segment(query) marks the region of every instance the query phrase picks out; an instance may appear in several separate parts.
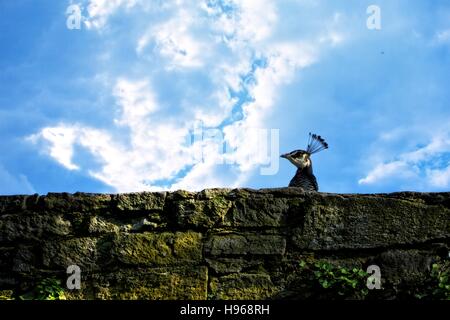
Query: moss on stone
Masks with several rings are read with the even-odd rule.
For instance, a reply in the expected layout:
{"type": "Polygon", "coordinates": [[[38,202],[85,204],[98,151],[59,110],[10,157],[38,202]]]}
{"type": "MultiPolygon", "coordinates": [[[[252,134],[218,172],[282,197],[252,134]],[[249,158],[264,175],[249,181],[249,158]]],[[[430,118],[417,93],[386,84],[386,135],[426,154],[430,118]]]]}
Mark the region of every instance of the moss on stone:
{"type": "Polygon", "coordinates": [[[231,202],[223,198],[215,197],[209,200],[202,200],[188,199],[177,201],[172,205],[175,212],[178,225],[186,227],[201,228],[203,229],[212,227],[218,224],[222,224],[228,211],[231,206],[231,202]]]}
{"type": "Polygon", "coordinates": [[[305,205],[305,216],[303,225],[297,227],[293,233],[293,241],[300,249],[327,250],[334,250],[346,248],[369,248],[425,242],[434,239],[444,238],[450,234],[450,210],[439,206],[427,206],[397,199],[369,196],[357,196],[345,198],[338,196],[325,196],[315,195],[310,203],[305,205]]]}
{"type": "Polygon", "coordinates": [[[287,199],[275,198],[270,195],[265,195],[255,194],[253,195],[248,195],[244,198],[239,198],[234,201],[231,211],[224,223],[225,226],[242,227],[279,227],[285,225],[286,219],[286,214],[288,210],[287,199]]]}
{"type": "Polygon", "coordinates": [[[77,265],[85,272],[101,269],[100,260],[101,252],[98,248],[99,239],[88,237],[78,238],[57,242],[50,241],[45,243],[42,250],[43,252],[43,265],[47,268],[64,270],[71,265],[77,265]]]}
{"type": "Polygon", "coordinates": [[[244,233],[240,234],[228,234],[216,235],[210,238],[205,247],[207,253],[212,256],[229,255],[245,255],[249,254],[254,255],[283,255],[286,247],[286,241],[282,236],[276,235],[269,235],[250,233],[244,233]]]}
{"type": "Polygon", "coordinates": [[[164,206],[166,196],[166,192],[157,192],[153,193],[147,192],[138,193],[120,194],[115,196],[114,200],[116,204],[115,207],[120,211],[147,211],[158,210],[162,211],[164,206]]]}
{"type": "Polygon", "coordinates": [[[264,258],[257,258],[253,257],[245,259],[244,257],[239,257],[235,258],[231,257],[227,258],[223,257],[213,257],[205,259],[209,267],[217,274],[221,274],[240,273],[245,269],[258,267],[264,263],[264,258]]]}
{"type": "Polygon", "coordinates": [[[22,215],[16,214],[6,214],[1,216],[0,223],[0,242],[12,242],[20,240],[30,241],[41,240],[44,238],[55,238],[55,237],[68,235],[71,231],[71,223],[65,219],[61,214],[49,214],[27,213],[22,215]]]}
{"type": "Polygon", "coordinates": [[[275,286],[272,282],[269,275],[265,274],[232,274],[234,275],[229,275],[218,278],[212,278],[210,284],[210,293],[209,295],[211,299],[224,300],[258,300],[267,299],[276,294],[280,289],[275,286]]]}
{"type": "Polygon", "coordinates": [[[11,290],[0,290],[0,300],[14,300],[14,292],[11,290]]]}
{"type": "Polygon", "coordinates": [[[200,192],[142,193],[115,195],[70,194],[0,197],[0,290],[13,289],[18,296],[36,280],[54,274],[63,277],[68,266],[75,263],[82,269],[82,290],[66,292],[70,299],[205,299],[209,282],[209,297],[213,299],[261,299],[277,297],[306,298],[314,297],[314,290],[305,286],[305,278],[299,275],[299,261],[307,256],[312,260],[320,259],[343,266],[366,266],[375,264],[381,267],[383,290],[377,292],[376,298],[410,298],[414,288],[421,284],[428,285],[429,269],[434,262],[447,259],[450,248],[450,193],[405,193],[374,195],[345,195],[304,192],[297,188],[261,189],[211,189],[200,192]]]}
{"type": "Polygon", "coordinates": [[[89,218],[88,228],[88,233],[93,234],[117,233],[119,232],[119,226],[101,217],[97,216],[93,216],[89,218]]]}
{"type": "Polygon", "coordinates": [[[39,205],[44,211],[61,212],[67,213],[74,212],[99,212],[109,209],[111,202],[111,195],[105,194],[99,194],[77,193],[73,194],[65,193],[50,193],[45,196],[39,198],[39,205]]]}
{"type": "Polygon", "coordinates": [[[114,241],[112,251],[119,261],[126,264],[134,265],[155,266],[176,265],[190,263],[200,263],[202,256],[202,249],[201,234],[189,231],[187,232],[177,232],[176,234],[168,232],[160,233],[153,233],[131,234],[118,235],[114,241]]]}
{"type": "Polygon", "coordinates": [[[192,232],[177,232],[175,235],[175,239],[173,247],[173,252],[177,259],[180,259],[186,261],[201,261],[202,257],[202,236],[200,233],[192,232]]]}
{"type": "Polygon", "coordinates": [[[207,296],[207,287],[208,271],[206,267],[190,267],[186,268],[180,267],[171,268],[160,268],[140,270],[123,270],[108,274],[99,274],[92,277],[95,299],[112,300],[174,300],[178,299],[191,300],[205,300],[207,296]]]}
{"type": "Polygon", "coordinates": [[[152,233],[146,233],[144,234],[126,234],[117,236],[114,240],[113,245],[113,253],[121,263],[135,265],[165,265],[170,264],[172,260],[171,257],[172,252],[170,244],[173,238],[173,233],[160,233],[156,234],[152,233]]]}

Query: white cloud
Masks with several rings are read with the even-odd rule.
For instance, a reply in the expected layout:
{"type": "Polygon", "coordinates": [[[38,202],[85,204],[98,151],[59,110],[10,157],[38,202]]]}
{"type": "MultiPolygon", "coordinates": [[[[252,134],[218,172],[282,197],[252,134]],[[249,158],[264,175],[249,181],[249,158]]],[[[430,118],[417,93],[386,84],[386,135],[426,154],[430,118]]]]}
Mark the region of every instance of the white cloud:
{"type": "Polygon", "coordinates": [[[79,125],[65,124],[46,128],[29,138],[33,142],[44,141],[49,144],[49,155],[70,170],[80,169],[78,165],[73,163],[73,150],[76,145],[85,148],[101,163],[101,169],[97,170],[85,168],[95,178],[115,188],[119,191],[154,190],[160,189],[151,183],[160,179],[170,179],[191,162],[187,149],[182,146],[185,142],[186,128],[178,127],[172,123],[165,124],[152,122],[147,116],[156,110],[157,103],[151,89],[146,81],[131,81],[123,79],[118,79],[114,92],[122,112],[116,123],[121,126],[128,128],[130,132],[128,137],[122,137],[116,142],[111,133],[107,131],[79,125]],[[128,141],[129,145],[124,144],[120,141],[128,141]]]}
{"type": "MultiPolygon", "coordinates": [[[[425,146],[409,152],[405,152],[397,156],[395,160],[386,161],[376,164],[374,168],[363,178],[359,180],[359,184],[371,184],[380,183],[384,181],[391,181],[395,179],[401,179],[407,181],[422,181],[423,185],[431,187],[446,187],[450,186],[450,161],[446,160],[450,153],[450,133],[443,132],[434,135],[430,142],[425,146]]],[[[381,140],[392,139],[392,134],[383,134],[381,140]]]]}
{"type": "Polygon", "coordinates": [[[225,12],[213,7],[209,7],[209,13],[218,14],[220,18],[216,21],[216,27],[223,32],[223,35],[238,42],[236,43],[247,42],[256,43],[266,39],[272,34],[274,27],[279,17],[277,11],[276,2],[269,0],[234,0],[227,3],[236,9],[231,12],[225,12]]]}
{"type": "Polygon", "coordinates": [[[379,164],[373,169],[369,173],[365,178],[359,180],[359,184],[372,184],[390,178],[402,178],[415,177],[416,173],[408,164],[407,162],[403,161],[394,161],[392,162],[379,164]]]}
{"type": "Polygon", "coordinates": [[[153,42],[154,48],[162,57],[166,58],[169,62],[167,69],[171,69],[180,67],[184,68],[201,67],[203,64],[204,57],[208,52],[208,44],[196,39],[190,30],[198,21],[195,15],[195,11],[183,8],[179,10],[173,18],[166,22],[150,27],[145,34],[141,36],[137,43],[136,52],[141,55],[147,47],[153,42]]]}
{"type": "Polygon", "coordinates": [[[301,43],[272,43],[271,48],[267,48],[266,54],[267,60],[267,67],[258,69],[255,73],[255,80],[256,84],[250,88],[250,92],[255,101],[253,105],[263,109],[272,106],[276,97],[277,87],[283,84],[289,83],[297,70],[309,66],[317,60],[317,55],[316,48],[312,45],[301,43]]]}
{"type": "Polygon", "coordinates": [[[438,187],[445,188],[450,186],[450,164],[448,167],[440,170],[441,169],[431,169],[427,170],[427,176],[430,180],[430,184],[433,186],[438,187]]]}
{"type": "Polygon", "coordinates": [[[322,34],[319,39],[319,42],[324,43],[329,43],[333,46],[335,46],[341,44],[345,39],[345,37],[342,31],[340,31],[340,26],[343,19],[343,14],[339,12],[335,12],[332,18],[327,23],[325,30],[322,34]]]}
{"type": "Polygon", "coordinates": [[[216,127],[220,125],[230,114],[233,107],[239,100],[230,96],[230,92],[226,87],[221,90],[219,89],[211,94],[209,98],[205,97],[205,101],[211,101],[215,104],[215,108],[210,107],[200,108],[196,108],[193,112],[195,116],[194,119],[201,119],[205,127],[216,127]]]}
{"type": "Polygon", "coordinates": [[[35,134],[27,138],[29,141],[35,143],[41,138],[49,142],[50,144],[48,153],[52,157],[58,162],[68,169],[71,170],[77,170],[80,168],[72,162],[73,152],[74,152],[73,147],[77,137],[77,129],[73,127],[56,127],[52,128],[44,128],[39,134],[35,134]]]}
{"type": "Polygon", "coordinates": [[[265,157],[255,157],[261,147],[260,143],[261,139],[258,133],[258,129],[270,129],[265,127],[266,116],[276,103],[277,93],[281,85],[289,83],[297,70],[305,67],[315,62],[317,58],[314,47],[300,43],[280,43],[273,44],[271,48],[266,51],[266,67],[257,69],[254,75],[254,84],[248,86],[248,92],[253,100],[243,105],[244,119],[229,125],[224,128],[225,137],[231,148],[235,148],[236,152],[228,156],[228,160],[237,163],[242,171],[251,173],[255,167],[264,163],[265,157]]]}
{"type": "MultiPolygon", "coordinates": [[[[158,94],[151,85],[159,81],[150,75],[139,80],[131,80],[131,75],[117,75],[115,84],[111,90],[120,111],[111,128],[99,129],[79,124],[64,123],[43,129],[31,138],[34,142],[45,141],[48,145],[49,155],[69,170],[81,170],[121,192],[128,191],[174,189],[181,188],[195,190],[211,187],[236,187],[245,183],[259,165],[266,164],[266,157],[255,156],[261,148],[261,129],[267,129],[267,117],[277,105],[278,92],[282,86],[292,81],[298,71],[316,62],[322,50],[338,44],[342,38],[339,32],[330,33],[329,25],[324,25],[324,30],[319,30],[315,39],[303,39],[297,35],[279,41],[275,34],[277,25],[283,22],[275,0],[233,0],[196,2],[180,0],[164,2],[167,19],[157,23],[149,22],[149,26],[135,40],[136,61],[141,64],[145,61],[149,67],[181,78],[191,72],[198,72],[208,83],[207,90],[193,93],[190,85],[180,88],[183,106],[175,106],[160,103],[158,94]],[[214,142],[207,139],[190,144],[186,143],[189,131],[199,119],[206,128],[216,129],[223,134],[224,141],[230,148],[225,155],[214,142]],[[84,168],[74,160],[75,146],[82,147],[90,152],[100,165],[84,168]],[[168,115],[167,108],[183,108],[182,113],[168,115]],[[192,102],[182,95],[199,97],[198,101],[192,102]],[[239,108],[242,114],[235,119],[232,111],[239,108]],[[196,161],[203,153],[203,161],[196,161]],[[216,128],[227,121],[221,128],[216,128]]],[[[141,0],[116,0],[112,1],[90,0],[88,8],[90,25],[98,30],[105,26],[110,16],[121,10],[128,10],[144,4],[141,0]]]]}
{"type": "Polygon", "coordinates": [[[228,125],[223,129],[226,141],[236,151],[226,155],[227,161],[236,163],[243,174],[240,178],[244,182],[246,174],[250,175],[257,166],[262,164],[264,157],[254,157],[258,152],[260,138],[258,134],[258,129],[270,129],[265,127],[266,116],[276,104],[277,94],[281,86],[290,82],[298,70],[314,63],[318,58],[319,44],[304,42],[297,40],[280,42],[271,38],[273,31],[279,18],[276,6],[274,1],[227,1],[228,5],[237,9],[232,12],[225,12],[219,7],[210,6],[205,8],[210,16],[217,17],[213,24],[213,29],[236,56],[235,60],[228,64],[222,64],[219,69],[222,75],[217,77],[235,91],[246,91],[251,100],[242,105],[243,119],[228,125]],[[261,66],[252,71],[252,62],[256,57],[262,61],[261,66]],[[247,83],[243,80],[249,77],[253,80],[247,83]]]}
{"type": "Polygon", "coordinates": [[[450,29],[446,29],[448,30],[442,30],[436,33],[435,37],[434,38],[435,42],[441,44],[450,43],[450,29]]]}
{"type": "Polygon", "coordinates": [[[114,95],[122,108],[122,113],[121,118],[116,120],[116,123],[128,126],[136,130],[139,124],[143,122],[143,118],[147,117],[151,113],[157,111],[157,103],[153,92],[149,87],[148,81],[143,80],[136,82],[132,82],[125,79],[118,79],[114,91],[114,95]]]}
{"type": "Polygon", "coordinates": [[[132,8],[142,0],[89,0],[87,7],[87,13],[88,15],[85,22],[88,28],[94,28],[99,29],[104,27],[109,17],[122,7],[128,9],[132,8]]]}

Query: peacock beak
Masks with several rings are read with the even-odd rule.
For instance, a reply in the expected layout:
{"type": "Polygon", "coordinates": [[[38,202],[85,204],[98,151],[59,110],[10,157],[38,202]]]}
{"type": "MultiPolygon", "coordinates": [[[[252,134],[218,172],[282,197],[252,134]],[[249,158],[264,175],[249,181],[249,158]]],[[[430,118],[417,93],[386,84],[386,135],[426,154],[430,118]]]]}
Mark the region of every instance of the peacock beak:
{"type": "Polygon", "coordinates": [[[283,154],[279,157],[284,158],[288,159],[286,158],[288,158],[288,154],[283,154]]]}

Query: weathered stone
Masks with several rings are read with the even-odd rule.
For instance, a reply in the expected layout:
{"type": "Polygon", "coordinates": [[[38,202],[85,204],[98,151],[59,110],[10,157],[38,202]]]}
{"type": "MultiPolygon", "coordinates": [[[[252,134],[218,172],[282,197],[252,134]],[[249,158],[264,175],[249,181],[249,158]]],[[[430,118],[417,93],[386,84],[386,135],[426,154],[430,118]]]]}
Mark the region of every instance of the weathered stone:
{"type": "Polygon", "coordinates": [[[131,225],[128,226],[128,230],[131,231],[136,232],[143,231],[154,230],[158,228],[158,224],[152,221],[150,221],[145,218],[143,218],[136,222],[131,225]]]}
{"type": "Polygon", "coordinates": [[[56,276],[60,279],[66,277],[66,268],[73,264],[80,266],[82,273],[82,290],[65,292],[68,299],[206,299],[245,299],[334,297],[332,292],[314,294],[317,282],[315,273],[308,274],[300,265],[300,261],[311,263],[319,259],[347,268],[360,267],[376,264],[381,268],[383,290],[370,290],[370,299],[394,298],[411,299],[424,288],[428,288],[428,298],[433,299],[437,280],[430,277],[430,266],[437,262],[447,269],[450,246],[450,193],[424,193],[408,192],[374,195],[342,195],[304,192],[297,188],[255,190],[249,189],[212,189],[199,192],[150,193],[118,195],[64,194],[0,197],[0,291],[13,290],[16,297],[36,286],[36,280],[56,276]]]}
{"type": "Polygon", "coordinates": [[[217,197],[209,200],[201,200],[189,199],[173,202],[173,210],[176,216],[178,225],[183,227],[202,228],[210,228],[218,224],[222,224],[228,211],[231,206],[231,202],[225,199],[217,197]]]}
{"type": "Polygon", "coordinates": [[[158,210],[162,211],[164,207],[166,192],[157,192],[153,193],[147,192],[143,192],[141,193],[118,194],[114,198],[116,205],[116,209],[120,211],[149,211],[158,210]]]}
{"type": "Polygon", "coordinates": [[[7,214],[0,216],[0,242],[5,242],[37,240],[47,239],[52,237],[68,235],[70,232],[70,222],[64,219],[62,215],[56,214],[47,215],[34,213],[28,214],[29,213],[21,215],[17,214],[7,214]]]}
{"type": "Polygon", "coordinates": [[[0,247],[0,271],[8,271],[12,269],[13,264],[13,260],[15,253],[16,249],[11,247],[6,247],[4,248],[0,247]]]}
{"type": "Polygon", "coordinates": [[[403,283],[412,286],[414,286],[426,279],[431,270],[431,265],[438,260],[438,257],[433,255],[428,252],[417,250],[389,250],[382,253],[371,260],[370,263],[378,265],[382,271],[383,279],[389,279],[389,282],[395,286],[403,283]]]}
{"type": "Polygon", "coordinates": [[[0,272],[0,289],[7,289],[15,287],[18,285],[18,280],[15,274],[11,274],[11,272],[0,272]]]}
{"type": "Polygon", "coordinates": [[[207,258],[206,261],[208,265],[214,272],[218,274],[237,273],[241,272],[247,268],[254,268],[263,264],[263,259],[245,259],[241,257],[239,258],[218,258],[207,258]]]}
{"type": "Polygon", "coordinates": [[[154,266],[196,264],[201,263],[202,255],[202,248],[201,233],[189,232],[183,232],[171,233],[167,232],[163,233],[123,234],[115,238],[112,253],[120,262],[131,265],[154,266]]]}
{"type": "MultiPolygon", "coordinates": [[[[205,300],[207,296],[208,271],[206,267],[199,266],[186,268],[178,267],[136,270],[121,270],[113,273],[105,274],[94,274],[91,278],[85,281],[92,282],[93,294],[95,299],[110,300],[174,300],[178,299],[189,300],[205,300]]],[[[92,298],[89,291],[84,291],[83,294],[75,296],[69,294],[68,299],[81,299],[92,298]]]]}
{"type": "Polygon", "coordinates": [[[58,242],[46,242],[43,247],[43,263],[44,267],[54,269],[66,270],[68,266],[73,265],[79,266],[83,272],[99,270],[101,267],[100,261],[102,252],[99,249],[99,240],[96,238],[77,238],[58,242]]]}
{"type": "Polygon", "coordinates": [[[195,193],[195,198],[201,200],[208,200],[218,198],[228,198],[228,196],[232,190],[233,189],[227,188],[211,188],[209,189],[205,189],[199,192],[195,193]]]}
{"type": "Polygon", "coordinates": [[[66,300],[94,300],[96,297],[93,286],[92,281],[86,279],[91,276],[88,273],[87,277],[86,275],[82,275],[82,280],[80,286],[82,288],[78,289],[70,290],[66,289],[64,293],[66,300]]]}
{"type": "Polygon", "coordinates": [[[286,199],[276,198],[269,194],[262,194],[257,193],[246,196],[245,198],[237,198],[234,202],[231,212],[226,218],[223,224],[224,226],[243,227],[279,227],[285,225],[286,219],[286,214],[289,208],[286,199]]]}
{"type": "Polygon", "coordinates": [[[0,300],[14,300],[14,292],[11,290],[0,290],[0,300]]]}
{"type": "Polygon", "coordinates": [[[25,273],[29,273],[35,271],[36,266],[37,264],[36,257],[34,252],[34,248],[31,246],[19,245],[17,251],[14,256],[12,269],[14,272],[25,273]]]}
{"type": "Polygon", "coordinates": [[[50,193],[46,195],[48,196],[40,197],[39,201],[44,210],[48,211],[69,213],[72,212],[105,212],[110,210],[111,204],[111,195],[105,194],[100,194],[78,193],[73,194],[65,193],[50,193]]]}
{"type": "Polygon", "coordinates": [[[100,234],[111,233],[115,233],[119,232],[119,226],[109,221],[108,221],[101,217],[95,216],[93,216],[89,218],[88,231],[90,234],[100,234]]]}
{"type": "Polygon", "coordinates": [[[202,240],[202,236],[200,233],[192,232],[176,232],[173,244],[173,253],[176,258],[182,261],[187,262],[195,263],[202,262],[202,253],[203,247],[202,240]]]}
{"type": "Polygon", "coordinates": [[[24,195],[16,195],[12,196],[0,196],[0,215],[4,213],[17,213],[22,211],[26,209],[26,200],[28,196],[24,195]]]}
{"type": "Polygon", "coordinates": [[[212,278],[210,284],[210,291],[209,295],[211,299],[222,300],[258,300],[267,299],[281,291],[272,282],[269,275],[263,274],[232,274],[234,275],[229,275],[218,278],[212,278]]]}
{"type": "Polygon", "coordinates": [[[413,202],[415,203],[419,203],[427,205],[441,205],[449,209],[450,209],[450,198],[448,192],[437,192],[433,193],[421,192],[395,192],[395,193],[376,195],[377,196],[382,196],[387,198],[391,198],[400,199],[413,202]]]}
{"type": "Polygon", "coordinates": [[[283,237],[276,235],[241,234],[229,234],[225,235],[217,235],[212,237],[205,246],[206,253],[213,256],[228,255],[245,255],[249,254],[254,255],[283,255],[286,248],[286,241],[283,237]]]}
{"type": "Polygon", "coordinates": [[[355,249],[360,248],[372,248],[412,243],[419,243],[446,238],[450,238],[450,210],[441,206],[426,205],[409,201],[370,196],[350,196],[346,197],[335,195],[316,195],[311,197],[309,204],[305,204],[305,210],[304,225],[294,228],[292,238],[294,245],[301,249],[324,250],[335,250],[345,248],[355,249]]]}
{"type": "Polygon", "coordinates": [[[167,201],[170,202],[176,201],[178,200],[191,199],[195,198],[196,193],[184,190],[178,190],[167,194],[167,201]]]}
{"type": "Polygon", "coordinates": [[[179,227],[186,228],[192,228],[196,229],[200,228],[205,229],[210,228],[223,223],[225,216],[232,205],[231,201],[226,198],[230,190],[228,189],[207,189],[196,194],[191,192],[179,191],[172,193],[168,195],[168,209],[174,216],[179,227]]]}

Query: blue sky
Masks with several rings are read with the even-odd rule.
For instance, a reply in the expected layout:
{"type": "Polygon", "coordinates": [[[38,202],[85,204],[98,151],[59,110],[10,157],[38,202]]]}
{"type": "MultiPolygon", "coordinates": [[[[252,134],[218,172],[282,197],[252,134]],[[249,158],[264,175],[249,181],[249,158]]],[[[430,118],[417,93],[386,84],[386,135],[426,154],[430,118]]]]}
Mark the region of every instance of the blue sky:
{"type": "Polygon", "coordinates": [[[103,0],[55,1],[7,0],[0,2],[0,154],[0,194],[63,192],[118,192],[185,189],[196,190],[213,187],[244,187],[261,188],[286,186],[296,170],[291,164],[278,158],[279,154],[306,147],[309,132],[321,133],[331,148],[313,156],[314,169],[322,192],[365,193],[408,190],[427,191],[449,191],[450,181],[450,3],[446,1],[415,1],[231,0],[153,0],[103,0]],[[366,24],[369,5],[379,6],[381,15],[381,30],[370,30],[366,24]],[[82,16],[79,29],[69,29],[66,23],[71,14],[66,11],[70,5],[78,5],[82,16]]]}

